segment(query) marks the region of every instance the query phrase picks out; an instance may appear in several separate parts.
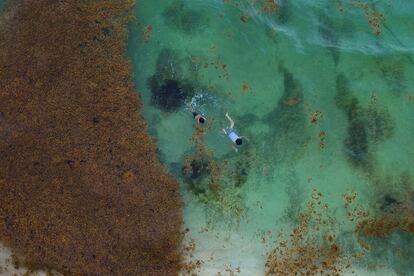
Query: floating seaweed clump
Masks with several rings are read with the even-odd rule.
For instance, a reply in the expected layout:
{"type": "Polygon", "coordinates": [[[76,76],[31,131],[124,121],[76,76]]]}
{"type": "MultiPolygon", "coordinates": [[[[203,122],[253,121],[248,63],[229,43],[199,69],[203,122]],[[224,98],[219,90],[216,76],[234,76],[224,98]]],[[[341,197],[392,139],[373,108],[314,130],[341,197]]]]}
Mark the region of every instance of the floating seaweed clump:
{"type": "Polygon", "coordinates": [[[384,15],[376,10],[370,5],[361,1],[354,0],[351,5],[352,5],[363,10],[368,20],[368,22],[372,30],[376,36],[380,36],[381,34],[381,29],[383,22],[385,19],[384,15]]]}
{"type": "MultiPolygon", "coordinates": [[[[217,77],[220,79],[229,80],[230,76],[229,68],[228,64],[227,64],[223,62],[221,57],[219,56],[215,56],[211,58],[208,58],[204,56],[200,55],[194,55],[190,57],[193,64],[196,67],[193,69],[201,68],[199,67],[206,69],[210,67],[215,69],[221,74],[217,77]]],[[[213,45],[213,46],[209,48],[209,51],[212,52],[216,51],[216,46],[213,45]]],[[[245,91],[243,92],[247,92],[250,88],[245,91]]]]}
{"type": "Polygon", "coordinates": [[[250,0],[252,5],[258,10],[258,13],[264,13],[268,15],[269,16],[275,17],[278,23],[283,24],[287,22],[290,16],[288,8],[288,0],[250,0]]]}
{"type": "MultiPolygon", "coordinates": [[[[244,0],[249,5],[255,10],[258,15],[263,13],[276,19],[278,23],[283,24],[287,23],[291,16],[289,6],[289,0],[244,0]]],[[[223,3],[230,5],[234,7],[239,10],[242,10],[244,7],[244,1],[235,0],[223,0],[223,3]]],[[[240,19],[243,23],[245,19],[249,18],[243,15],[240,19]]]]}
{"type": "Polygon", "coordinates": [[[308,202],[307,209],[299,214],[297,226],[291,231],[289,239],[284,238],[283,233],[280,233],[278,238],[275,242],[275,248],[268,253],[266,264],[266,275],[341,275],[350,266],[349,261],[344,257],[333,229],[336,223],[327,213],[328,205],[322,202],[322,194],[314,190],[312,195],[312,199],[308,202]]]}
{"type": "Polygon", "coordinates": [[[277,0],[259,0],[260,4],[261,4],[261,8],[263,12],[269,15],[273,15],[274,14],[278,11],[278,7],[277,0]]]}
{"type": "Polygon", "coordinates": [[[194,240],[195,239],[187,238],[184,236],[189,233],[189,229],[187,228],[186,227],[183,237],[182,249],[181,250],[183,253],[185,261],[182,266],[182,268],[180,272],[180,275],[187,276],[193,276],[198,275],[204,262],[204,260],[200,259],[196,259],[194,256],[194,252],[197,246],[194,240]]]}
{"type": "Polygon", "coordinates": [[[402,173],[400,177],[393,180],[390,178],[385,178],[389,181],[386,185],[401,189],[401,191],[383,195],[378,214],[366,218],[360,219],[355,231],[365,236],[378,237],[383,237],[388,236],[395,231],[401,231],[414,234],[414,179],[408,174],[402,173]]]}
{"type": "Polygon", "coordinates": [[[386,177],[388,188],[394,188],[398,187],[399,192],[388,193],[381,190],[381,194],[378,196],[379,201],[369,213],[355,201],[356,193],[350,194],[344,196],[347,215],[350,220],[355,223],[355,228],[354,233],[357,241],[364,252],[365,257],[361,262],[374,267],[380,267],[384,262],[388,262],[389,267],[404,274],[409,271],[413,271],[414,267],[413,259],[414,247],[414,202],[413,181],[412,177],[406,174],[403,174],[398,178],[392,181],[390,177],[386,177]],[[389,261],[391,257],[392,262],[389,261]]]}
{"type": "Polygon", "coordinates": [[[402,231],[410,233],[414,233],[414,211],[400,208],[392,208],[396,210],[375,218],[371,218],[361,221],[357,226],[356,231],[366,236],[377,237],[384,237],[389,235],[395,231],[402,231]],[[398,213],[394,212],[398,209],[398,213]]]}
{"type": "Polygon", "coordinates": [[[380,36],[381,34],[381,29],[383,25],[383,23],[385,19],[384,14],[378,11],[374,8],[374,5],[358,0],[353,0],[347,5],[342,5],[342,4],[338,6],[338,10],[342,12],[346,10],[350,10],[354,8],[360,9],[364,11],[364,13],[373,32],[376,36],[380,36]]]}
{"type": "Polygon", "coordinates": [[[132,17],[133,1],[36,0],[32,1],[10,1],[0,22],[0,133],[0,239],[24,264],[34,268],[50,268],[68,275],[178,275],[182,258],[179,248],[181,240],[182,205],[177,182],[165,172],[163,167],[156,157],[156,146],[147,133],[146,123],[139,113],[140,101],[132,83],[130,63],[125,59],[127,39],[127,25],[132,17]]]}

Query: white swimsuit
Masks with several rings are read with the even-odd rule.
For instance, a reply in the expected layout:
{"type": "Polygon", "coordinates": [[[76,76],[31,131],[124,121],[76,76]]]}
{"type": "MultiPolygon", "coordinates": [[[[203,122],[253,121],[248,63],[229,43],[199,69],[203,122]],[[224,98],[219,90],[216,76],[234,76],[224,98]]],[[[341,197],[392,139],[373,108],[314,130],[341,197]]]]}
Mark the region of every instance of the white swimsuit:
{"type": "Polygon", "coordinates": [[[233,128],[227,128],[226,131],[226,133],[229,139],[234,143],[236,143],[236,140],[240,138],[234,131],[233,128]]]}

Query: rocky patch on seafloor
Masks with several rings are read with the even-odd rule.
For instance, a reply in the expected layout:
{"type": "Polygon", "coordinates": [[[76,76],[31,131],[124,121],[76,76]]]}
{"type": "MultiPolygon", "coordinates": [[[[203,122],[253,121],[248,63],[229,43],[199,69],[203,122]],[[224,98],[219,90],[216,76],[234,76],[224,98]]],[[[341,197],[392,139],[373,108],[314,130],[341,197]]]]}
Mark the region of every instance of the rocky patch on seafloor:
{"type": "Polygon", "coordinates": [[[231,177],[234,181],[234,185],[237,189],[238,188],[242,187],[247,181],[249,174],[250,169],[250,165],[248,161],[247,163],[246,160],[236,160],[232,170],[231,177]]]}
{"type": "Polygon", "coordinates": [[[345,112],[348,122],[348,131],[347,136],[344,141],[344,150],[350,164],[363,170],[368,173],[372,173],[375,161],[374,155],[376,147],[382,142],[392,137],[394,130],[394,122],[386,107],[380,107],[376,96],[372,97],[368,107],[363,107],[355,96],[352,95],[349,85],[349,81],[342,72],[336,76],[336,92],[335,101],[338,108],[345,112]]]}
{"type": "Polygon", "coordinates": [[[271,152],[277,152],[277,156],[269,156],[269,158],[274,158],[278,161],[286,163],[289,165],[301,159],[305,151],[310,138],[307,122],[307,115],[304,108],[304,97],[302,85],[299,82],[282,64],[279,69],[283,75],[284,81],[283,80],[284,87],[282,96],[277,103],[276,108],[266,116],[266,120],[271,129],[269,137],[268,145],[273,148],[271,152]]]}
{"type": "Polygon", "coordinates": [[[385,57],[381,56],[374,59],[374,70],[381,78],[385,82],[392,93],[397,96],[405,95],[407,88],[406,65],[405,59],[401,58],[402,57],[390,56],[385,57]]]}
{"type": "Polygon", "coordinates": [[[303,210],[298,213],[294,227],[288,237],[282,230],[275,238],[272,249],[268,252],[266,266],[266,275],[317,275],[321,274],[342,275],[353,271],[353,265],[365,267],[371,270],[382,269],[384,265],[402,275],[409,275],[414,269],[414,188],[413,177],[405,173],[395,179],[389,186],[400,186],[399,191],[383,192],[377,204],[369,211],[358,202],[359,196],[354,191],[343,195],[347,224],[340,223],[330,215],[329,207],[323,200],[322,194],[314,189],[311,199],[303,210]],[[342,231],[343,226],[351,229],[342,231]]]}
{"type": "Polygon", "coordinates": [[[180,57],[178,52],[168,49],[163,49],[157,58],[156,71],[150,78],[149,76],[147,83],[151,91],[151,103],[165,112],[175,112],[184,105],[186,101],[194,95],[196,85],[194,84],[195,80],[194,73],[187,73],[192,71],[190,67],[191,63],[180,57]]]}
{"type": "Polygon", "coordinates": [[[349,122],[348,131],[348,136],[344,141],[349,163],[365,172],[369,178],[370,185],[365,196],[370,199],[367,204],[370,208],[370,212],[359,206],[351,207],[356,195],[346,197],[346,202],[347,215],[353,223],[356,223],[355,230],[355,240],[363,250],[364,257],[360,263],[373,269],[380,268],[384,262],[398,273],[404,274],[414,269],[412,257],[414,245],[414,184],[413,177],[408,173],[394,175],[390,173],[384,174],[378,165],[375,156],[375,152],[382,143],[391,138],[394,132],[394,121],[386,108],[379,105],[379,100],[376,96],[372,96],[367,107],[362,106],[359,100],[351,93],[350,82],[343,74],[338,74],[337,79],[337,93],[335,99],[337,107],[344,111],[349,122]]]}
{"type": "Polygon", "coordinates": [[[408,173],[394,173],[390,172],[384,173],[375,157],[375,152],[382,143],[392,137],[394,132],[394,121],[386,108],[380,106],[378,97],[372,96],[367,107],[363,106],[357,98],[351,93],[350,82],[343,74],[338,74],[337,79],[337,93],[335,98],[337,107],[344,111],[349,122],[348,135],[343,144],[347,149],[348,161],[354,166],[363,170],[367,175],[370,184],[365,196],[369,199],[364,208],[352,204],[357,194],[346,196],[346,203],[347,215],[353,223],[356,223],[354,236],[356,241],[363,250],[364,257],[360,263],[373,269],[380,268],[384,263],[398,273],[405,274],[414,269],[413,264],[414,230],[414,184],[413,177],[408,173]],[[370,207],[369,211],[365,210],[370,207]]]}
{"type": "Polygon", "coordinates": [[[298,193],[298,191],[305,190],[305,187],[301,183],[300,178],[294,168],[286,168],[283,173],[280,177],[280,181],[285,183],[285,191],[287,196],[289,200],[289,204],[285,210],[283,215],[282,221],[289,223],[296,223],[300,213],[303,207],[304,202],[306,202],[305,193],[298,193]]]}
{"type": "Polygon", "coordinates": [[[228,183],[227,185],[237,188],[242,188],[246,183],[248,179],[251,172],[256,169],[257,154],[255,146],[251,144],[252,142],[251,140],[243,145],[243,148],[239,151],[237,155],[233,153],[223,156],[221,160],[226,163],[226,170],[225,179],[228,183]]]}
{"type": "Polygon", "coordinates": [[[185,181],[189,184],[189,188],[196,194],[205,193],[215,185],[222,185],[224,182],[226,187],[240,188],[246,183],[252,168],[255,164],[256,156],[256,148],[247,142],[236,156],[233,151],[223,156],[219,159],[215,157],[214,151],[204,145],[204,141],[205,135],[209,128],[209,124],[205,128],[195,127],[195,131],[193,135],[192,140],[195,146],[193,152],[187,155],[184,159],[184,163],[182,168],[182,172],[185,181]]]}
{"type": "Polygon", "coordinates": [[[199,34],[209,26],[209,19],[205,13],[191,7],[191,5],[182,0],[175,0],[162,14],[164,18],[166,25],[176,29],[188,35],[195,35],[199,34]]]}
{"type": "Polygon", "coordinates": [[[388,173],[383,175],[379,171],[371,179],[371,184],[373,188],[369,190],[366,196],[371,198],[371,202],[369,202],[373,209],[380,213],[384,213],[401,208],[412,208],[414,211],[414,177],[409,172],[405,172],[394,174],[388,173]]]}
{"type": "Polygon", "coordinates": [[[206,193],[211,187],[210,184],[212,183],[210,163],[209,160],[204,159],[196,159],[194,158],[187,164],[183,167],[183,173],[185,181],[189,184],[189,188],[196,196],[202,193],[206,193]]]}
{"type": "Polygon", "coordinates": [[[183,161],[182,174],[185,182],[188,186],[187,190],[197,197],[198,201],[209,206],[210,211],[212,211],[212,215],[229,216],[239,222],[243,214],[243,206],[241,188],[247,180],[249,167],[242,162],[238,163],[228,159],[219,160],[215,159],[213,151],[204,145],[205,132],[209,128],[196,127],[192,139],[194,143],[194,151],[186,156],[183,161]]]}

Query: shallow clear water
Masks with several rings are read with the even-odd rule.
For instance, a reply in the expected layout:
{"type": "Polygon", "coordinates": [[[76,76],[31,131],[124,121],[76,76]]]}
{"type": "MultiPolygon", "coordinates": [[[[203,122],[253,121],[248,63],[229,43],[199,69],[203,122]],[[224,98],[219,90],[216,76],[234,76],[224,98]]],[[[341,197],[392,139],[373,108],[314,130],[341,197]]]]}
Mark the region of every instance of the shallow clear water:
{"type": "MultiPolygon", "coordinates": [[[[135,81],[144,101],[144,112],[151,133],[157,141],[160,159],[180,181],[185,204],[184,215],[186,227],[190,229],[187,239],[195,239],[194,258],[204,261],[198,275],[211,275],[240,266],[240,275],[263,275],[266,257],[276,233],[282,229],[287,234],[296,225],[298,214],[304,211],[314,189],[320,192],[329,207],[326,211],[335,221],[333,229],[346,255],[357,252],[361,246],[351,237],[356,224],[346,218],[343,194],[354,191],[362,208],[374,214],[380,213],[389,196],[396,197],[414,192],[413,170],[414,150],[410,143],[414,134],[413,74],[414,70],[413,1],[369,1],[370,10],[384,13],[385,21],[380,24],[381,35],[377,36],[361,6],[331,1],[280,1],[276,12],[264,10],[260,1],[178,0],[140,0],[136,8],[136,21],[130,27],[129,55],[133,63],[135,81]],[[203,182],[203,176],[186,179],[182,169],[186,159],[194,153],[194,144],[191,138],[195,131],[191,107],[204,114],[209,122],[204,146],[213,151],[210,159],[222,169],[218,181],[221,188],[219,197],[213,196],[203,182]],[[153,87],[161,88],[164,80],[174,80],[190,94],[164,108],[153,101],[150,81],[152,76],[153,87]],[[221,128],[228,126],[226,111],[234,118],[237,133],[248,138],[236,154],[221,128]],[[402,174],[408,175],[409,182],[400,180],[402,174]]],[[[385,238],[369,240],[371,250],[352,267],[360,275],[391,275],[395,273],[414,273],[414,262],[395,253],[396,248],[409,256],[414,253],[414,236],[397,231],[385,238]]]]}

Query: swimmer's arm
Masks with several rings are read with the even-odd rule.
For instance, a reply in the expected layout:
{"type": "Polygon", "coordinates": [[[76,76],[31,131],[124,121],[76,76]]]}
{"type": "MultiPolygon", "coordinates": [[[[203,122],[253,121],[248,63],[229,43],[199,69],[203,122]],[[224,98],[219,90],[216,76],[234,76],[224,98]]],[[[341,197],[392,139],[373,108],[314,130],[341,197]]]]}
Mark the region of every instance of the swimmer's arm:
{"type": "Polygon", "coordinates": [[[230,122],[230,128],[234,128],[234,122],[228,114],[228,112],[226,112],[226,116],[230,122]]]}

